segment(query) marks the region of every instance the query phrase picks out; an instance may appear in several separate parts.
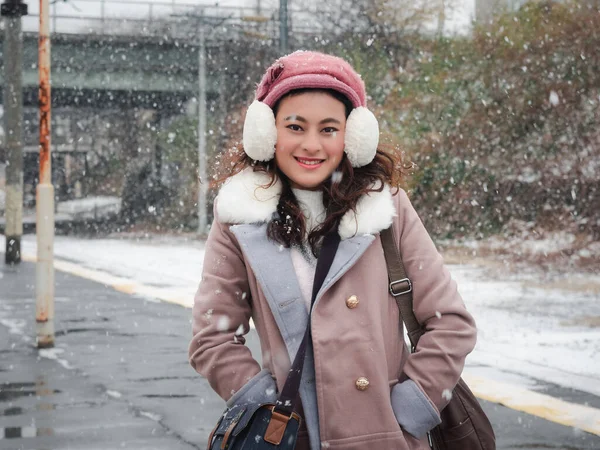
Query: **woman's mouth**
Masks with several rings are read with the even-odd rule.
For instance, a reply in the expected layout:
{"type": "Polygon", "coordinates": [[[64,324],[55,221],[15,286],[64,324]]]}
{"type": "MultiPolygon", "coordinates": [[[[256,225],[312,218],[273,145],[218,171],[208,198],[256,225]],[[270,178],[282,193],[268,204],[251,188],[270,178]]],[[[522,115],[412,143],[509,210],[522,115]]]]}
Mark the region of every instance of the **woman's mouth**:
{"type": "Polygon", "coordinates": [[[295,158],[299,164],[300,165],[305,168],[311,169],[315,169],[321,166],[324,161],[324,160],[320,159],[310,158],[303,158],[295,157],[295,158]]]}

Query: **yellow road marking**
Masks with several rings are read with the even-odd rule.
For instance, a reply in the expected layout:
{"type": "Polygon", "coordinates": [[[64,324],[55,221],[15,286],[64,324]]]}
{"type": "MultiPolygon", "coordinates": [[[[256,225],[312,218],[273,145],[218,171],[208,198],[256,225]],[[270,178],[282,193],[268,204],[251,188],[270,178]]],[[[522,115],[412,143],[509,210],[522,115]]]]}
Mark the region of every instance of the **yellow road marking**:
{"type": "Polygon", "coordinates": [[[564,401],[548,395],[532,391],[516,385],[497,381],[470,374],[467,369],[463,374],[463,378],[477,397],[495,403],[567,426],[574,427],[600,436],[600,409],[564,401]]]}
{"type": "MultiPolygon", "coordinates": [[[[134,282],[130,279],[120,277],[98,270],[86,268],[73,263],[54,258],[54,269],[57,270],[91,280],[110,287],[118,291],[131,295],[138,295],[159,300],[170,303],[176,304],[184,307],[191,308],[193,299],[193,293],[185,295],[171,288],[162,288],[149,286],[134,282]]],[[[35,256],[22,254],[22,260],[36,263],[37,259],[35,256]]]]}
{"type": "Polygon", "coordinates": [[[136,291],[136,286],[133,284],[116,284],[112,286],[115,290],[128,294],[134,294],[136,291]]]}

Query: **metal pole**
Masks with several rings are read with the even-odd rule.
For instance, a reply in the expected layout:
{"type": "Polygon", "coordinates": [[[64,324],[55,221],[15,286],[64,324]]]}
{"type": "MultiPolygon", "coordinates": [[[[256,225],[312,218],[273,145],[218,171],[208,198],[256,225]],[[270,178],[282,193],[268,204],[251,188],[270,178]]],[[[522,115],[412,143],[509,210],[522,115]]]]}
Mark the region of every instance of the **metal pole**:
{"type": "Polygon", "coordinates": [[[102,28],[101,34],[105,34],[105,0],[102,0],[101,3],[101,30],[102,28]]]}
{"type": "Polygon", "coordinates": [[[199,83],[198,112],[199,116],[198,121],[198,175],[199,179],[198,200],[198,234],[202,235],[206,233],[207,229],[207,189],[206,162],[206,79],[205,46],[205,39],[204,20],[203,18],[204,12],[202,9],[199,24],[199,71],[198,75],[199,83]]]}
{"type": "Polygon", "coordinates": [[[23,152],[22,127],[23,117],[22,84],[22,34],[21,17],[27,14],[27,6],[20,1],[8,1],[1,5],[0,13],[5,22],[5,40],[4,44],[5,66],[5,83],[3,95],[4,99],[7,160],[6,175],[6,223],[5,234],[6,238],[5,259],[6,264],[18,264],[21,260],[22,214],[23,202],[23,152]]]}
{"type": "Polygon", "coordinates": [[[488,0],[475,0],[475,21],[481,24],[489,23],[493,16],[495,7],[495,2],[488,0]]]}
{"type": "Polygon", "coordinates": [[[446,17],[446,2],[445,0],[441,0],[438,13],[438,17],[437,32],[438,38],[442,38],[444,34],[445,25],[446,17]]]}
{"type": "Polygon", "coordinates": [[[280,0],[280,52],[282,56],[288,53],[288,17],[287,0],[280,0]]]}
{"type": "Polygon", "coordinates": [[[36,224],[37,246],[36,283],[36,304],[37,344],[38,348],[54,347],[54,278],[53,255],[54,233],[54,190],[51,178],[51,110],[50,59],[49,16],[49,0],[40,0],[39,60],[39,96],[40,118],[40,171],[36,202],[37,217],[36,224]]]}

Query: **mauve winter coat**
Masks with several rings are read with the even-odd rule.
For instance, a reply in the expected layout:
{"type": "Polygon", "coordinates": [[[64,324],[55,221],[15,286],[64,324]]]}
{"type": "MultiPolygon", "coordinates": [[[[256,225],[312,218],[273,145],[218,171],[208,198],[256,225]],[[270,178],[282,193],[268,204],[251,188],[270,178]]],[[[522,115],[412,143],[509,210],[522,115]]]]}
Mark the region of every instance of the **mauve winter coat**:
{"type": "MultiPolygon", "coordinates": [[[[338,231],[342,239],[333,263],[313,307],[311,319],[312,342],[307,355],[300,390],[303,423],[296,449],[317,450],[324,448],[351,450],[378,449],[428,449],[426,433],[440,421],[439,412],[448,402],[449,394],[459,379],[467,355],[476,343],[476,328],[443,261],[404,191],[393,194],[386,188],[360,198],[356,213],[348,212],[341,222],[338,231]],[[389,292],[386,265],[379,232],[392,224],[408,277],[412,280],[415,316],[426,330],[412,355],[405,345],[396,302],[389,292]]],[[[193,308],[193,337],[189,350],[190,363],[229,405],[253,401],[273,401],[282,388],[308,322],[308,314],[292,264],[289,250],[266,238],[266,224],[275,212],[281,189],[280,181],[265,190],[266,175],[247,169],[229,180],[222,188],[216,201],[214,222],[207,241],[202,277],[193,308]],[[244,344],[251,317],[260,339],[263,364],[262,369],[244,344]]]]}

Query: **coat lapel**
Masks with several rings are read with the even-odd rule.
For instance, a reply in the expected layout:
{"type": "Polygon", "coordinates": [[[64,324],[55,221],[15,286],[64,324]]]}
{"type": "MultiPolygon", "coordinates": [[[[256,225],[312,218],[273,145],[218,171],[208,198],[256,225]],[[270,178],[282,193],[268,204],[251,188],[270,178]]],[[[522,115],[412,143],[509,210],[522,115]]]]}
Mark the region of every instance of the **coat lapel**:
{"type": "Polygon", "coordinates": [[[341,241],[328,274],[316,298],[313,308],[317,305],[320,299],[327,290],[350,269],[363,254],[375,239],[374,235],[366,234],[341,241]]]}
{"type": "Polygon", "coordinates": [[[295,356],[304,334],[308,321],[308,313],[305,306],[292,262],[289,248],[284,247],[268,239],[266,231],[266,224],[253,225],[233,225],[231,230],[237,238],[244,253],[262,289],[285,343],[291,360],[295,356]]]}

